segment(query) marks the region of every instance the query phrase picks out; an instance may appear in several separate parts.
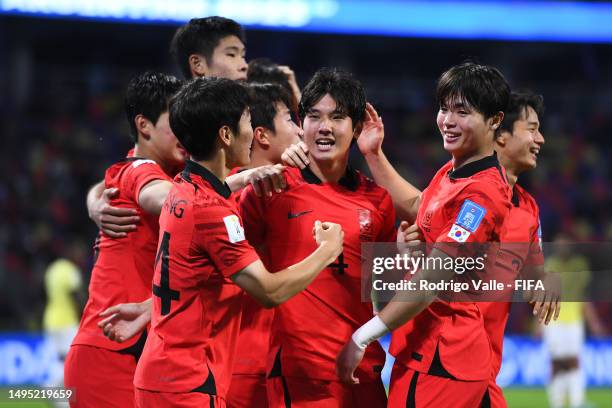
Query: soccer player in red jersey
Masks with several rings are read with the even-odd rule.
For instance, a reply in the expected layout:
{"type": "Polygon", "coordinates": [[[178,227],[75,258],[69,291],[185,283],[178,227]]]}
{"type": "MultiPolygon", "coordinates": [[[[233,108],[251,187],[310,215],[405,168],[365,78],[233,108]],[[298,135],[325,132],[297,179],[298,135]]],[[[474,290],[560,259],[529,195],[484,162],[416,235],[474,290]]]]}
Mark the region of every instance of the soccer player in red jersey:
{"type": "MultiPolygon", "coordinates": [[[[499,160],[506,170],[509,184],[512,189],[512,206],[508,217],[505,222],[501,250],[497,263],[501,273],[508,271],[514,278],[520,271],[525,278],[533,275],[541,276],[543,272],[544,258],[540,247],[541,237],[541,230],[538,205],[533,197],[516,182],[521,173],[536,168],[538,154],[545,141],[540,131],[540,120],[543,110],[543,101],[541,96],[528,92],[526,93],[512,93],[501,125],[496,131],[495,147],[499,160]]],[[[485,325],[490,340],[493,353],[493,363],[490,384],[482,407],[504,408],[507,406],[501,389],[495,382],[502,364],[503,335],[510,310],[511,302],[498,301],[478,304],[483,310],[485,325]]],[[[547,324],[554,315],[558,316],[559,304],[555,301],[553,307],[554,311],[550,311],[545,307],[540,308],[540,320],[547,324]]]]}
{"type": "MultiPolygon", "coordinates": [[[[445,146],[453,158],[438,171],[426,189],[421,193],[402,179],[390,177],[391,191],[396,202],[402,203],[402,213],[410,222],[415,219],[424,236],[425,241],[434,246],[427,256],[444,260],[470,250],[460,244],[498,242],[510,208],[510,191],[505,174],[494,153],[494,132],[501,124],[511,91],[502,74],[493,67],[465,63],[453,67],[441,75],[437,88],[438,113],[437,122],[445,146]],[[404,188],[398,195],[398,185],[404,188]]],[[[486,391],[491,373],[492,355],[481,312],[476,303],[432,302],[438,293],[432,289],[413,301],[392,301],[375,317],[355,332],[338,357],[337,368],[341,378],[350,384],[359,380],[353,374],[369,343],[394,329],[391,351],[396,357],[390,386],[389,406],[475,407],[480,405],[486,391]]],[[[414,275],[413,280],[439,281],[452,279],[452,271],[423,268],[414,275]]],[[[372,133],[382,132],[382,124],[372,107],[369,111],[372,133]]],[[[381,158],[366,158],[375,176],[386,164],[381,158]]],[[[361,144],[367,144],[367,136],[361,144]]]]}
{"type": "MultiPolygon", "coordinates": [[[[233,20],[216,16],[212,16],[204,18],[195,18],[177,29],[170,44],[170,52],[185,79],[206,76],[211,76],[227,78],[235,80],[245,80],[247,75],[247,64],[245,58],[245,34],[241,25],[233,20]]],[[[109,204],[109,200],[120,192],[116,189],[106,189],[102,180],[92,187],[87,196],[87,205],[90,218],[95,222],[102,232],[111,237],[123,237],[137,228],[139,219],[137,212],[131,209],[115,207],[109,204]]],[[[242,178],[232,178],[227,179],[229,185],[234,191],[242,188],[244,184],[242,178]]]]}
{"type": "MultiPolygon", "coordinates": [[[[245,295],[243,301],[241,326],[237,344],[231,387],[227,398],[229,406],[234,408],[267,407],[266,374],[266,365],[270,330],[274,309],[265,309],[250,296],[245,295]]],[[[254,136],[251,151],[250,167],[255,167],[280,163],[283,150],[301,139],[302,131],[293,121],[290,110],[292,99],[289,93],[279,85],[275,84],[250,83],[249,88],[251,94],[250,113],[254,136]]],[[[269,190],[281,190],[280,186],[268,186],[269,190]]],[[[259,188],[258,183],[253,183],[254,188],[259,188]]],[[[264,258],[265,253],[259,252],[260,257],[264,258]]],[[[268,264],[264,259],[264,264],[268,264]]]]}
{"type": "MultiPolygon", "coordinates": [[[[160,236],[153,281],[153,304],[151,329],[135,374],[136,404],[140,407],[161,407],[224,406],[231,377],[235,344],[240,324],[242,289],[268,307],[283,303],[302,290],[329,264],[342,252],[343,231],[338,224],[314,222],[315,247],[300,261],[273,274],[269,273],[246,240],[238,210],[229,198],[231,192],[223,180],[231,168],[248,164],[253,134],[248,107],[248,93],[244,86],[231,80],[211,78],[193,80],[172,99],[170,106],[170,122],[173,130],[195,161],[188,161],[184,170],[175,180],[160,217],[160,236]]],[[[308,235],[313,235],[313,222],[308,235]]]]}
{"type": "Polygon", "coordinates": [[[249,186],[243,193],[240,203],[247,239],[266,254],[263,258],[271,269],[281,269],[300,259],[315,248],[307,237],[314,219],[323,218],[342,224],[345,234],[344,252],[304,291],[274,310],[268,366],[268,395],[270,407],[380,407],[386,405],[386,394],[379,375],[386,355],[379,345],[370,349],[358,371],[361,384],[353,386],[341,383],[335,373],[334,362],[345,338],[373,315],[372,303],[361,301],[361,242],[392,241],[395,236],[395,214],[390,197],[386,191],[348,166],[349,149],[356,134],[360,132],[365,110],[365,94],[361,84],[344,71],[322,68],[303,89],[299,118],[303,120],[304,140],[310,151],[310,168],[287,170],[287,191],[271,197],[257,197],[249,186]]]}
{"type": "Polygon", "coordinates": [[[106,235],[101,236],[98,246],[98,251],[89,287],[89,299],[85,308],[77,335],[74,340],[65,364],[65,385],[76,390],[76,407],[124,407],[133,405],[133,375],[146,335],[146,331],[122,344],[110,341],[103,335],[98,327],[99,313],[112,305],[123,302],[139,302],[149,298],[153,272],[152,268],[158,233],[158,217],[163,201],[172,184],[171,178],[182,165],[186,154],[170,129],[168,118],[168,100],[180,88],[180,81],[171,76],[154,73],[147,73],[133,79],[128,86],[125,101],[126,112],[135,144],[133,155],[109,167],[105,176],[105,182],[108,187],[119,188],[120,194],[111,201],[115,207],[135,209],[142,220],[135,231],[125,238],[112,238],[106,235]]]}

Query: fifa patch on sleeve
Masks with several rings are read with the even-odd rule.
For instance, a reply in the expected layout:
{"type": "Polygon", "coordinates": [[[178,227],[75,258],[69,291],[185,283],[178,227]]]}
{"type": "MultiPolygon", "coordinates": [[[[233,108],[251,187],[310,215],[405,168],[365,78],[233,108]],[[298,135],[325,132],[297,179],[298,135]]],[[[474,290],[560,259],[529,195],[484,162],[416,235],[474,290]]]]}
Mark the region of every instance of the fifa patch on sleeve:
{"type": "Polygon", "coordinates": [[[156,162],[152,160],[148,159],[141,159],[134,161],[133,164],[132,164],[134,168],[136,168],[143,164],[149,163],[154,164],[156,164],[156,162]]]}
{"type": "Polygon", "coordinates": [[[470,200],[465,200],[461,208],[458,216],[455,222],[455,224],[462,227],[471,232],[475,232],[481,223],[486,213],[486,209],[470,200]]]}
{"type": "Polygon", "coordinates": [[[449,233],[448,232],[448,237],[449,237],[454,240],[461,243],[466,242],[466,241],[470,235],[470,232],[460,226],[456,224],[453,224],[453,225],[449,233]]]}
{"type": "Polygon", "coordinates": [[[542,239],[542,230],[540,218],[538,218],[538,228],[537,232],[539,245],[541,251],[543,250],[542,239]]]}
{"type": "Polygon", "coordinates": [[[231,243],[236,243],[245,240],[245,236],[244,229],[241,225],[239,219],[236,215],[231,215],[223,218],[224,223],[227,231],[229,239],[231,243]]]}

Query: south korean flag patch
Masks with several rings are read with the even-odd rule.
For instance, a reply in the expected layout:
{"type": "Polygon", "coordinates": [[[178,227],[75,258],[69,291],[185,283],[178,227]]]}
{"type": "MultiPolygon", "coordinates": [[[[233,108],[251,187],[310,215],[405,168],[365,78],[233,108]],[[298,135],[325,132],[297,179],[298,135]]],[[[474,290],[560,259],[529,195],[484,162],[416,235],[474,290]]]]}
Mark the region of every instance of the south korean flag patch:
{"type": "Polygon", "coordinates": [[[236,243],[245,240],[245,236],[244,229],[241,225],[239,219],[236,215],[231,215],[223,218],[224,223],[227,231],[229,239],[231,243],[236,243]]]}
{"type": "Polygon", "coordinates": [[[448,237],[458,242],[462,243],[466,242],[469,236],[470,236],[470,232],[460,226],[456,224],[453,224],[453,225],[449,233],[448,232],[448,237]]]}

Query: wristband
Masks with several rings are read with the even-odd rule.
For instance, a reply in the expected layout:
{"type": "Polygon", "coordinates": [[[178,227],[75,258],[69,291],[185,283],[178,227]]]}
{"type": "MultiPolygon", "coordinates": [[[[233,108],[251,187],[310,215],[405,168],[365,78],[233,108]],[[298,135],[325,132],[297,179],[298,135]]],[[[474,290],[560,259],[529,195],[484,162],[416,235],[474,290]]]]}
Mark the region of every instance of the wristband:
{"type": "Polygon", "coordinates": [[[389,329],[379,316],[375,316],[353,333],[352,339],[359,348],[363,350],[373,341],[377,340],[389,332],[389,329]]]}

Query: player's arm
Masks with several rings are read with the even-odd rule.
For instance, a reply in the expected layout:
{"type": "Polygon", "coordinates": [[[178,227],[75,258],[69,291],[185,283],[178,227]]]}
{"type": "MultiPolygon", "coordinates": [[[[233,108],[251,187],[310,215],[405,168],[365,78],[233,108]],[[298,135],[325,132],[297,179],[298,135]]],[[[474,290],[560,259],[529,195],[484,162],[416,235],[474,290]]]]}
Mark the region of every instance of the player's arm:
{"type": "Polygon", "coordinates": [[[115,305],[108,308],[98,315],[104,319],[98,322],[98,326],[102,329],[105,335],[111,340],[121,343],[129,339],[144,330],[151,320],[152,297],[140,303],[128,303],[115,305]]]}
{"type": "Polygon", "coordinates": [[[397,292],[387,306],[382,309],[379,314],[358,329],[344,346],[337,358],[336,370],[339,377],[343,382],[354,384],[358,381],[354,376],[354,372],[363,357],[368,344],[412,319],[429,305],[438,295],[438,290],[422,290],[421,281],[433,283],[449,282],[455,274],[454,268],[446,268],[442,265],[454,263],[453,259],[459,256],[466,251],[471,252],[468,247],[463,246],[467,243],[484,243],[489,241],[498,227],[506,218],[509,210],[510,202],[497,189],[489,189],[487,184],[474,183],[458,195],[454,201],[444,210],[448,213],[458,215],[446,219],[446,224],[439,236],[434,239],[434,246],[422,264],[423,268],[416,272],[411,280],[417,289],[407,292],[397,292]],[[406,299],[407,294],[410,298],[406,299]]]}
{"type": "Polygon", "coordinates": [[[251,184],[258,196],[265,195],[271,196],[275,192],[279,193],[286,188],[286,182],[283,174],[284,166],[280,164],[274,165],[267,165],[245,170],[227,177],[226,182],[232,192],[238,191],[251,184]]]}
{"type": "Polygon", "coordinates": [[[265,307],[273,307],[283,303],[307,287],[312,281],[325,267],[333,262],[342,252],[344,234],[339,224],[316,221],[314,231],[318,247],[312,254],[300,262],[278,272],[274,273],[268,272],[261,260],[256,261],[231,277],[233,281],[265,307]]]}
{"type": "Polygon", "coordinates": [[[159,215],[164,202],[173,184],[167,180],[156,179],[149,182],[141,188],[138,197],[138,205],[145,211],[152,214],[159,215]]]}
{"type": "MultiPolygon", "coordinates": [[[[342,349],[337,358],[336,365],[336,372],[341,381],[350,384],[356,384],[360,382],[354,375],[355,370],[363,358],[367,347],[370,343],[377,340],[389,332],[401,326],[413,318],[431,304],[438,294],[437,290],[416,290],[410,294],[410,300],[405,299],[406,294],[400,292],[396,293],[389,303],[375,316],[353,333],[351,338],[342,349]]],[[[420,287],[419,281],[436,282],[451,280],[455,272],[451,269],[429,269],[425,268],[418,271],[410,281],[415,283],[417,288],[420,287]]],[[[429,258],[441,258],[441,262],[431,262],[432,265],[443,265],[449,256],[435,247],[430,253],[429,258]]],[[[424,262],[424,266],[430,263],[424,262]]]]}
{"type": "Polygon", "coordinates": [[[557,320],[560,313],[561,305],[561,283],[559,274],[552,272],[546,272],[543,264],[536,265],[526,265],[521,272],[521,277],[528,280],[541,281],[545,289],[539,289],[525,290],[523,296],[526,301],[533,305],[533,315],[537,317],[540,323],[549,324],[551,320],[557,320]]]}
{"type": "Polygon", "coordinates": [[[104,181],[100,181],[90,188],[86,201],[89,216],[103,233],[114,238],[127,237],[127,233],[136,229],[136,223],[140,220],[135,209],[114,207],[110,205],[110,200],[118,195],[118,189],[105,189],[104,181]]]}
{"type": "Polygon", "coordinates": [[[420,204],[421,191],[410,183],[399,174],[388,160],[382,149],[382,145],[384,138],[384,126],[382,120],[372,105],[368,103],[366,106],[366,117],[363,124],[363,128],[357,139],[358,146],[365,159],[369,169],[376,183],[383,187],[390,193],[397,213],[400,219],[414,223],[420,204]]]}

